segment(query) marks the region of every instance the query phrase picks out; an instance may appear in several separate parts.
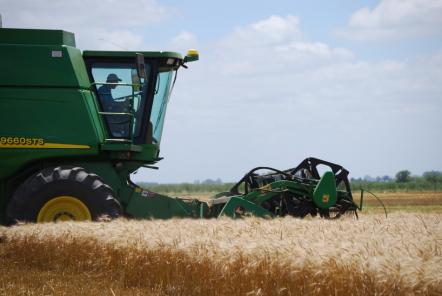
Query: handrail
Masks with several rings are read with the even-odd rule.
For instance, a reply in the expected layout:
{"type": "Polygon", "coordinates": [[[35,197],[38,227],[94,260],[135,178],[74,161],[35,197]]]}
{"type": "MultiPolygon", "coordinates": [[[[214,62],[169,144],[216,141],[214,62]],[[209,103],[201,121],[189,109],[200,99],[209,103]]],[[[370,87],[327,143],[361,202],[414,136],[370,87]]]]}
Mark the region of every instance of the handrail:
{"type": "Polygon", "coordinates": [[[130,139],[122,138],[107,138],[106,137],[105,142],[117,142],[130,143],[134,142],[130,139]]]}
{"type": "Polygon", "coordinates": [[[134,117],[135,116],[134,113],[120,112],[97,112],[101,115],[112,115],[110,116],[117,115],[123,115],[130,116],[134,117]]]}
{"type": "Polygon", "coordinates": [[[126,86],[140,86],[143,84],[139,83],[141,84],[124,83],[105,82],[95,82],[91,83],[91,86],[100,85],[109,85],[126,86]]]}

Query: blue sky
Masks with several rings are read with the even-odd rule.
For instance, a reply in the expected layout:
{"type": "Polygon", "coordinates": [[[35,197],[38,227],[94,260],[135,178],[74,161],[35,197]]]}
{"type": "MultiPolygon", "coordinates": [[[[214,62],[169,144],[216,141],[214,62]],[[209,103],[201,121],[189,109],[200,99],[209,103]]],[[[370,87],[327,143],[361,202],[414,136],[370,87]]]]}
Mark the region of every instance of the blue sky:
{"type": "Polygon", "coordinates": [[[165,159],[159,163],[160,171],[141,170],[134,180],[165,182],[191,182],[197,179],[219,178],[229,182],[238,179],[252,167],[264,165],[283,169],[295,166],[305,157],[312,156],[339,163],[348,169],[353,177],[391,175],[406,168],[416,175],[428,170],[442,170],[441,144],[442,138],[442,0],[322,1],[166,1],[138,0],[126,1],[104,0],[53,1],[45,0],[0,0],[0,9],[4,27],[44,28],[64,29],[75,33],[78,46],[82,49],[120,50],[117,46],[133,50],[176,50],[183,53],[189,48],[199,48],[201,60],[181,72],[166,116],[161,153],[165,159]]]}
{"type": "Polygon", "coordinates": [[[442,38],[435,38],[431,36],[424,38],[423,42],[411,42],[407,40],[395,40],[394,44],[385,41],[373,43],[369,42],[354,42],[350,39],[340,38],[333,32],[338,28],[344,27],[348,19],[354,12],[363,7],[375,8],[380,1],[291,1],[218,1],[214,2],[202,1],[161,1],[172,9],[166,21],[156,25],[154,30],[144,35],[146,40],[150,40],[154,43],[160,41],[167,42],[169,38],[178,32],[184,31],[190,31],[206,42],[215,41],[221,36],[229,34],[234,28],[261,20],[273,15],[285,16],[290,15],[296,15],[300,20],[300,28],[307,39],[318,40],[334,46],[342,46],[354,49],[360,57],[370,60],[401,57],[406,58],[412,55],[426,53],[442,47],[442,38]]]}

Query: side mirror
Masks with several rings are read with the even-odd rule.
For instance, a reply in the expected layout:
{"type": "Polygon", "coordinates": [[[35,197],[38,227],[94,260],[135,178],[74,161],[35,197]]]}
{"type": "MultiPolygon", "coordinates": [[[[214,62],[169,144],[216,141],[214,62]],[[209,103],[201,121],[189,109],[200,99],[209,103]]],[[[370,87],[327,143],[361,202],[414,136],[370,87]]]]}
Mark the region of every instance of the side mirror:
{"type": "Polygon", "coordinates": [[[184,58],[184,63],[191,62],[199,60],[199,55],[198,50],[194,49],[189,49],[186,56],[184,58]]]}
{"type": "Polygon", "coordinates": [[[136,53],[136,64],[138,77],[143,78],[144,80],[147,78],[146,75],[146,69],[144,59],[144,55],[140,53],[136,53]]]}

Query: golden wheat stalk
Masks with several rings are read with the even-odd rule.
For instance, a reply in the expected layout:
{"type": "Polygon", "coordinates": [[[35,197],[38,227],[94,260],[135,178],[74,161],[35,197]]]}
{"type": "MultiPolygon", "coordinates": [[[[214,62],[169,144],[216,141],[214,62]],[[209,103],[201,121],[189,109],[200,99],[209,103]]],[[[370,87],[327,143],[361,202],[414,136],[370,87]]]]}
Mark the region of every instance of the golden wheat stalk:
{"type": "Polygon", "coordinates": [[[55,293],[61,293],[67,289],[81,293],[102,295],[103,289],[110,295],[149,293],[153,295],[369,295],[410,295],[414,294],[431,295],[442,294],[442,214],[394,214],[388,220],[379,215],[368,215],[359,220],[345,218],[338,221],[287,218],[270,220],[251,218],[240,220],[223,219],[219,220],[196,220],[184,219],[145,221],[128,221],[123,219],[107,223],[69,223],[26,225],[0,229],[0,255],[3,262],[1,272],[8,278],[14,278],[13,274],[24,268],[33,272],[43,272],[46,280],[44,284],[33,283],[33,277],[22,276],[22,281],[0,280],[0,292],[20,286],[32,287],[37,292],[50,289],[46,282],[51,282],[55,293]],[[78,290],[78,286],[63,286],[64,276],[74,283],[92,279],[86,290],[78,290]]]}

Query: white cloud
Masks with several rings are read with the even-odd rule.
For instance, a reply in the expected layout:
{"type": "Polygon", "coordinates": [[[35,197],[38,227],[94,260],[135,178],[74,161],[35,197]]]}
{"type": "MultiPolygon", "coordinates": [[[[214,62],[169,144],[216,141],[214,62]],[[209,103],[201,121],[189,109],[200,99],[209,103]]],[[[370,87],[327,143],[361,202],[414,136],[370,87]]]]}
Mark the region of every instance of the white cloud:
{"type": "MultiPolygon", "coordinates": [[[[299,19],[294,16],[288,16],[284,18],[280,16],[272,16],[264,20],[250,25],[250,26],[243,29],[238,29],[236,34],[244,34],[248,36],[253,32],[260,37],[259,40],[263,40],[267,39],[276,42],[282,42],[296,38],[300,36],[301,34],[299,30],[299,19]]],[[[252,38],[255,36],[251,36],[252,38]]]]}
{"type": "Polygon", "coordinates": [[[102,50],[122,50],[139,49],[144,46],[143,37],[128,30],[119,30],[109,31],[103,30],[105,31],[100,32],[99,36],[102,36],[97,40],[102,41],[93,49],[102,50]]]}
{"type": "Polygon", "coordinates": [[[285,17],[279,16],[272,16],[266,19],[242,27],[236,28],[233,32],[216,43],[210,50],[215,56],[216,64],[210,64],[211,71],[217,71],[226,76],[263,75],[267,75],[287,71],[288,67],[307,68],[315,64],[331,62],[337,60],[347,60],[352,59],[353,55],[350,50],[339,48],[333,48],[326,44],[319,42],[311,42],[305,41],[299,27],[299,18],[290,15],[285,17]]]}
{"type": "Polygon", "coordinates": [[[253,166],[266,165],[282,168],[294,166],[305,157],[314,156],[340,163],[349,169],[353,176],[393,174],[405,165],[414,173],[442,167],[442,161],[436,157],[442,136],[442,116],[442,52],[407,60],[394,59],[371,62],[361,60],[349,49],[333,47],[327,43],[304,40],[296,17],[274,17],[236,29],[219,41],[200,50],[201,60],[189,66],[189,70],[181,71],[169,109],[162,145],[162,153],[166,158],[161,164],[160,181],[184,181],[187,176],[193,176],[188,181],[210,177],[233,181],[253,166]],[[265,26],[265,30],[255,24],[270,24],[272,19],[278,19],[279,26],[265,26]]]}
{"type": "Polygon", "coordinates": [[[265,45],[275,45],[291,41],[298,40],[302,37],[302,35],[299,29],[299,18],[290,15],[286,17],[276,16],[271,16],[264,20],[241,27],[236,28],[236,30],[223,41],[223,45],[230,48],[235,47],[241,50],[240,45],[253,48],[253,47],[265,45]],[[236,43],[240,41],[240,44],[236,43]]]}
{"type": "Polygon", "coordinates": [[[0,0],[0,10],[2,14],[4,27],[59,29],[70,31],[75,33],[78,47],[85,49],[115,49],[120,47],[134,49],[135,46],[141,46],[143,37],[139,32],[148,26],[164,20],[167,16],[169,9],[159,4],[154,0],[136,0],[128,1],[106,0],[81,0],[71,1],[29,0],[16,1],[12,0],[0,0]],[[103,42],[104,38],[108,42],[103,42]]]}
{"type": "Polygon", "coordinates": [[[381,40],[407,38],[419,36],[441,35],[442,19],[442,0],[381,0],[379,4],[373,9],[366,7],[360,9],[351,15],[345,28],[337,30],[336,33],[341,36],[360,41],[381,40]]]}
{"type": "Polygon", "coordinates": [[[345,60],[352,59],[354,55],[350,50],[342,48],[332,48],[327,44],[319,42],[291,42],[291,43],[284,45],[279,46],[275,48],[275,51],[281,54],[289,54],[293,55],[294,53],[305,58],[311,57],[317,60],[329,59],[331,58],[341,60],[345,60]]]}
{"type": "Polygon", "coordinates": [[[168,48],[180,52],[185,52],[189,49],[196,48],[198,47],[197,37],[192,33],[188,31],[182,31],[170,41],[168,48]]]}

